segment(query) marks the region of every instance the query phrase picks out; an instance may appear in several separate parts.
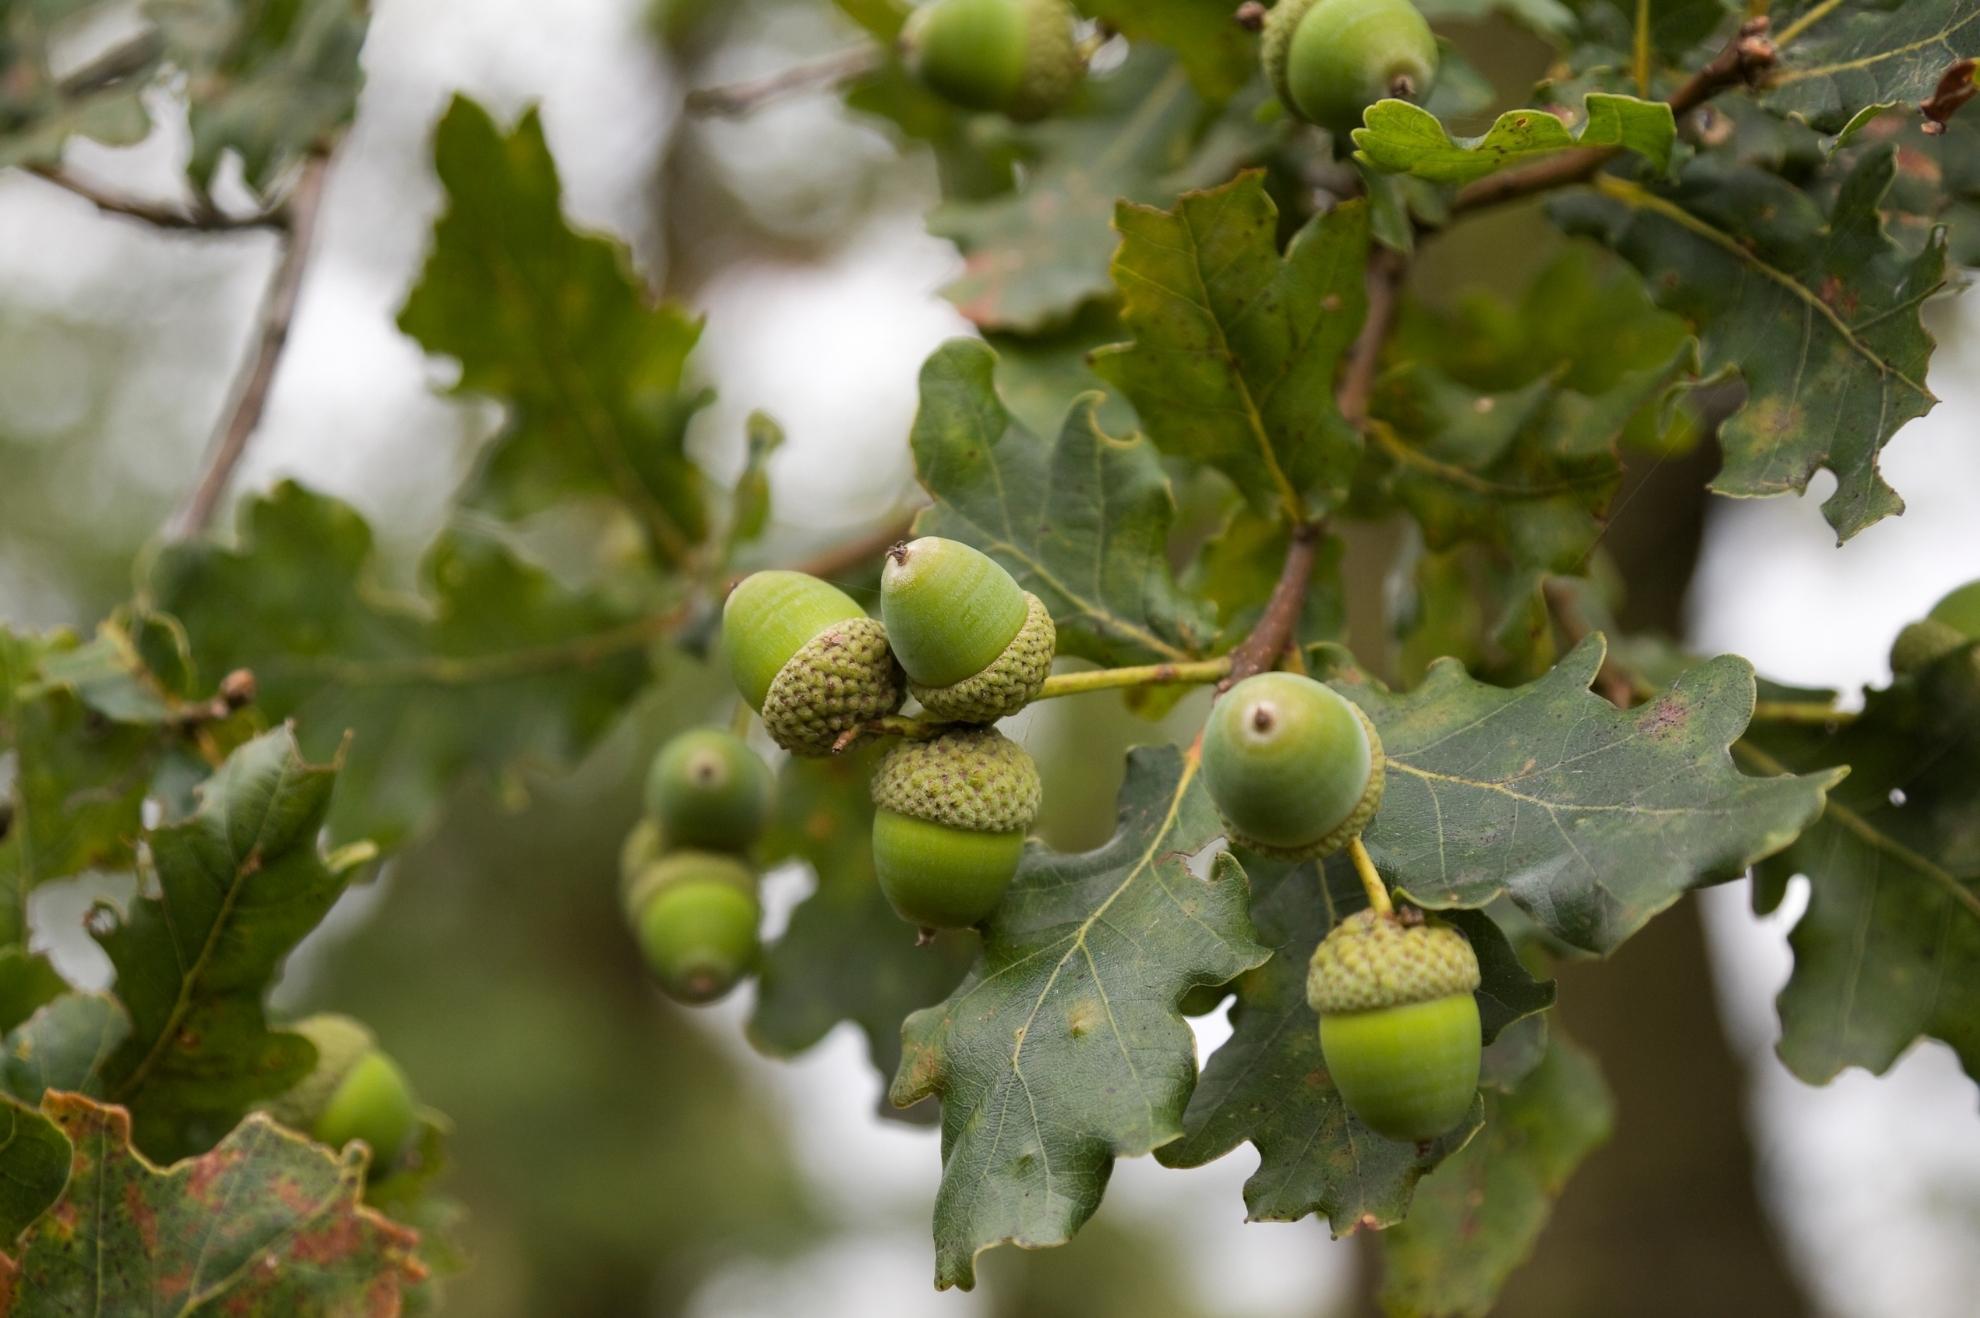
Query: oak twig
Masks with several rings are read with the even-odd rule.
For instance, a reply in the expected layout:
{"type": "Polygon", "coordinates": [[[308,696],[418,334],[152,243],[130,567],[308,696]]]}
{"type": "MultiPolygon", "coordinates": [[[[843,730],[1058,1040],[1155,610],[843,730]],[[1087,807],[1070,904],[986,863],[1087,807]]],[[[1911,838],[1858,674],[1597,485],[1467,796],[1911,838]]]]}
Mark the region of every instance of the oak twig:
{"type": "Polygon", "coordinates": [[[1228,656],[1199,661],[1177,662],[1056,674],[1049,677],[1033,702],[1096,691],[1143,686],[1178,685],[1197,685],[1217,682],[1230,673],[1233,660],[1228,656]]]}
{"type": "Polygon", "coordinates": [[[210,449],[199,480],[174,528],[179,539],[195,535],[208,528],[231,479],[261,419],[292,324],[319,217],[329,162],[327,151],[315,151],[305,160],[299,179],[283,207],[287,224],[286,244],[263,303],[255,346],[237,385],[232,404],[210,449]]]}
{"type": "Polygon", "coordinates": [[[287,230],[290,222],[286,208],[279,207],[243,216],[228,215],[204,200],[189,201],[182,207],[114,194],[51,165],[27,165],[26,173],[90,202],[103,214],[134,219],[158,229],[198,232],[228,232],[248,230],[287,230]]]}
{"type": "MultiPolygon", "coordinates": [[[[1580,643],[1592,630],[1582,614],[1572,588],[1565,581],[1549,577],[1542,586],[1542,592],[1549,611],[1570,647],[1580,643]]],[[[1636,687],[1629,675],[1611,654],[1606,653],[1595,684],[1599,694],[1621,709],[1630,709],[1635,702],[1636,687]]]]}
{"type": "Polygon", "coordinates": [[[1280,576],[1260,618],[1250,634],[1229,654],[1230,670],[1217,685],[1219,695],[1246,678],[1273,668],[1291,643],[1308,590],[1322,532],[1320,524],[1305,522],[1294,526],[1280,576]]]}
{"type": "MultiPolygon", "coordinates": [[[[1486,176],[1461,189],[1453,206],[1453,214],[1476,211],[1587,180],[1623,152],[1621,148],[1584,148],[1568,151],[1535,164],[1486,176]]],[[[1763,14],[1748,19],[1724,49],[1671,95],[1668,102],[1674,115],[1680,119],[1726,89],[1754,83],[1777,62],[1777,48],[1769,36],[1770,20],[1763,14]]]]}
{"type": "Polygon", "coordinates": [[[686,113],[698,117],[743,117],[770,103],[790,95],[838,85],[878,69],[886,61],[886,49],[879,45],[863,45],[839,52],[753,80],[693,90],[685,98],[686,113]]]}

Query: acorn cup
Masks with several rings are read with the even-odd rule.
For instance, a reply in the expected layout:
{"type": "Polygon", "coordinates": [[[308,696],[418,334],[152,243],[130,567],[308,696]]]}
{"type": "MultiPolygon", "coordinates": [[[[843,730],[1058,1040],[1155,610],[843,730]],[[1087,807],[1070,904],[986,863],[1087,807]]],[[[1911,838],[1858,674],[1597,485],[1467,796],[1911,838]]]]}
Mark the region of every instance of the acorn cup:
{"type": "Polygon", "coordinates": [[[340,1014],[320,1014],[293,1023],[286,1028],[309,1039],[317,1051],[317,1064],[303,1080],[265,1108],[272,1118],[336,1149],[354,1140],[362,1140],[371,1151],[370,1180],[383,1180],[403,1156],[418,1126],[416,1108],[409,1082],[395,1062],[378,1047],[375,1036],[360,1022],[340,1014]]]}
{"type": "Polygon", "coordinates": [[[780,747],[800,756],[828,756],[841,735],[865,722],[897,712],[905,698],[901,671],[889,648],[886,628],[843,592],[817,578],[791,571],[761,571],[743,580],[730,594],[723,612],[723,642],[735,684],[780,747]]]}
{"type": "Polygon", "coordinates": [[[1482,1045],[1481,1021],[1474,993],[1481,980],[1477,957],[1463,934],[1445,925],[1406,923],[1394,915],[1364,910],[1343,920],[1317,947],[1308,968],[1307,997],[1319,1017],[1320,1044],[1329,1075],[1350,1111],[1378,1134],[1412,1143],[1430,1141],[1459,1123],[1471,1107],[1479,1079],[1482,1045]]]}
{"type": "Polygon", "coordinates": [[[1204,728],[1202,762],[1206,788],[1224,818],[1232,845],[1291,861],[1314,859],[1333,853],[1359,834],[1378,809],[1383,795],[1385,760],[1379,735],[1359,708],[1323,684],[1301,675],[1268,671],[1240,681],[1215,704],[1204,728]]]}
{"type": "Polygon", "coordinates": [[[755,872],[734,857],[710,852],[682,850],[646,866],[626,891],[626,910],[646,963],[665,993],[684,1004],[700,1005],[720,999],[755,970],[760,953],[758,929],[762,915],[755,872]]]}
{"type": "Polygon", "coordinates": [[[981,923],[995,910],[1019,865],[1026,833],[1037,815],[1042,790],[1035,764],[1023,749],[990,727],[954,730],[927,741],[900,743],[880,762],[872,781],[872,798],[876,808],[872,837],[874,862],[882,890],[901,918],[926,930],[969,927],[981,923]]]}
{"type": "Polygon", "coordinates": [[[1018,711],[1037,696],[1049,675],[1056,647],[1056,630],[1048,610],[999,564],[968,545],[935,536],[893,546],[882,573],[882,613],[890,640],[915,697],[937,719],[979,724],[990,723],[1018,711]]]}
{"type": "Polygon", "coordinates": [[[1031,121],[1048,115],[1068,99],[1085,71],[1074,29],[1077,14],[1064,0],[934,0],[913,9],[901,36],[908,66],[926,87],[954,105],[969,109],[1000,112],[1014,120],[1031,121]]]}
{"type": "Polygon", "coordinates": [[[1441,57],[1431,28],[1409,0],[1281,0],[1268,12],[1260,54],[1269,81],[1281,100],[1296,116],[1327,129],[1345,145],[1352,130],[1362,125],[1365,109],[1380,99],[1395,98],[1419,102],[1432,90],[1441,57]]]}
{"type": "Polygon", "coordinates": [[[645,786],[646,813],[671,847],[741,853],[756,842],[768,822],[775,778],[766,763],[739,738],[719,729],[696,729],[672,738],[655,756],[645,786]]]}

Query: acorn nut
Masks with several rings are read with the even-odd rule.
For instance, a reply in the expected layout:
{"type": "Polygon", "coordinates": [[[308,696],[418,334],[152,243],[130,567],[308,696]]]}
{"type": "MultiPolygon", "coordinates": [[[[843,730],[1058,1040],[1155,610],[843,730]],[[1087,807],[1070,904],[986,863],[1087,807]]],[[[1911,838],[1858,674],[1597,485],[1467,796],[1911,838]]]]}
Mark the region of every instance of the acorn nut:
{"type": "Polygon", "coordinates": [[[879,763],[872,781],[874,862],[882,890],[902,918],[925,929],[970,927],[983,921],[995,910],[1019,865],[1026,833],[1037,815],[1042,789],[1035,765],[1026,751],[991,727],[959,729],[925,741],[900,743],[879,763]]]}
{"type": "Polygon", "coordinates": [[[761,912],[756,874],[735,857],[710,852],[682,851],[649,865],[629,887],[626,910],[647,964],[665,993],[679,1001],[697,1006],[720,999],[755,969],[760,951],[758,934],[761,912]]]}
{"type": "Polygon", "coordinates": [[[1431,91],[1441,56],[1428,23],[1408,0],[1280,0],[1268,14],[1260,51],[1267,78],[1283,103],[1298,117],[1327,129],[1344,144],[1352,130],[1362,125],[1365,108],[1382,99],[1395,98],[1419,102],[1431,91]]]}
{"type": "Polygon", "coordinates": [[[1317,946],[1309,967],[1306,996],[1319,1017],[1320,1042],[1328,1074],[1350,1111],[1376,1133],[1402,1141],[1428,1142],[1458,1124],[1470,1109],[1478,1085],[1482,1047],[1481,1021],[1474,993],[1480,982],[1479,964],[1470,943],[1456,929],[1434,923],[1407,925],[1393,915],[1364,910],[1345,919],[1317,946]]]}
{"type": "Polygon", "coordinates": [[[789,570],[754,573],[734,588],[723,609],[723,642],[735,684],[780,747],[800,756],[830,755],[839,736],[867,721],[897,712],[905,698],[901,673],[889,648],[886,630],[845,593],[819,579],[789,570]]]}
{"type": "Polygon", "coordinates": [[[645,802],[648,816],[674,848],[743,852],[757,841],[767,823],[775,783],[769,767],[741,738],[720,729],[697,729],[674,737],[656,753],[645,786],[645,802]]]}
{"type": "Polygon", "coordinates": [[[882,575],[882,617],[913,694],[935,719],[986,724],[1016,712],[1036,697],[1049,675],[1056,644],[1056,627],[1041,601],[1024,591],[1005,568],[969,545],[937,537],[924,537],[889,549],[882,575]]]}
{"type": "Polygon", "coordinates": [[[335,1149],[361,1139],[371,1151],[370,1179],[382,1180],[405,1153],[419,1122],[409,1082],[397,1064],[379,1048],[372,1032],[358,1021],[340,1014],[320,1014],[293,1023],[286,1028],[309,1039],[316,1049],[318,1061],[307,1076],[266,1108],[271,1117],[335,1149]]]}
{"type": "Polygon", "coordinates": [[[1269,671],[1240,681],[1214,705],[1204,730],[1202,760],[1206,786],[1225,821],[1233,845],[1280,858],[1302,860],[1330,855],[1360,833],[1379,807],[1383,791],[1385,762],[1379,735],[1359,708],[1320,682],[1295,674],[1269,671]]]}
{"type": "Polygon", "coordinates": [[[925,86],[951,103],[968,109],[1000,112],[1019,122],[1048,116],[1069,98],[1085,71],[1074,29],[1077,14],[1064,0],[934,0],[913,9],[902,35],[908,66],[925,86]]]}

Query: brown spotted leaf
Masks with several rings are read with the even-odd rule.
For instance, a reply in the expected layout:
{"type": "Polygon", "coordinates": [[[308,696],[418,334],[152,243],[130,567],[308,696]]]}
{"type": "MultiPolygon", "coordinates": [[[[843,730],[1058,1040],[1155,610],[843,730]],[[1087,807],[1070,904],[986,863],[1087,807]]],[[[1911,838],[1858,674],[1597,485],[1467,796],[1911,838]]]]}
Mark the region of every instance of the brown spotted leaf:
{"type": "Polygon", "coordinates": [[[1749,778],[1735,767],[1729,748],[1745,731],[1756,700],[1755,675],[1745,660],[1722,656],[1691,670],[1646,704],[1623,711],[1589,690],[1606,652],[1598,635],[1585,641],[1540,679],[1511,691],[1477,682],[1455,660],[1438,661],[1418,688],[1397,695],[1365,681],[1339,684],[1377,726],[1389,759],[1385,798],[1364,839],[1386,879],[1413,900],[1428,907],[1478,907],[1505,893],[1549,932],[1573,946],[1606,954],[1692,887],[1732,878],[1791,844],[1822,812],[1826,792],[1843,774],[1829,769],[1799,776],[1749,778]]]}
{"type": "Polygon", "coordinates": [[[156,882],[121,914],[102,904],[92,913],[91,928],[116,970],[116,997],[128,1013],[129,1034],[101,1067],[104,1094],[131,1109],[140,1146],[167,1159],[211,1148],[256,1103],[281,1093],[308,1071],[316,1056],[306,1038],[268,1028],[262,999],[288,954],[339,898],[363,849],[325,857],[317,846],[338,769],[304,763],[287,728],[262,735],[231,755],[200,792],[200,808],[191,818],[147,834],[156,882]]]}
{"type": "Polygon", "coordinates": [[[1640,269],[1660,305],[1692,322],[1699,337],[1704,375],[1735,372],[1747,387],[1746,403],[1719,432],[1726,461],[1712,488],[1735,497],[1763,497],[1804,490],[1819,468],[1833,471],[1838,484],[1822,511],[1843,541],[1904,506],[1879,472],[1879,454],[1901,427],[1937,402],[1924,383],[1934,344],[1920,319],[1920,307],[1945,281],[1944,235],[1935,235],[1915,257],[1886,234],[1881,208],[1895,177],[1894,152],[1885,148],[1865,155],[1850,172],[1826,211],[1799,188],[1774,174],[1714,157],[1700,157],[1670,189],[1646,187],[1604,174],[1594,191],[1555,202],[1555,216],[1570,230],[1596,235],[1640,269]]]}
{"type": "Polygon", "coordinates": [[[414,1256],[418,1235],[361,1206],[363,1155],[343,1161],[260,1115],[248,1118],[209,1153],[161,1169],[132,1147],[129,1114],[73,1094],[50,1091],[42,1109],[73,1149],[65,1191],[0,1257],[0,1308],[15,1318],[50,1318],[80,1314],[226,1313],[390,1316],[400,1313],[403,1289],[423,1276],[414,1256]]]}

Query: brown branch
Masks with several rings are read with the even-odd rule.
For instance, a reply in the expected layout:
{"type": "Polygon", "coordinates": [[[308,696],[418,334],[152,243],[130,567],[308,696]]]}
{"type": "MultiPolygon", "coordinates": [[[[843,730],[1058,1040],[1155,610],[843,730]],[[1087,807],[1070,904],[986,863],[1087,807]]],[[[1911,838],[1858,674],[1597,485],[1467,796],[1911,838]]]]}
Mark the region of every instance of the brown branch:
{"type": "Polygon", "coordinates": [[[218,722],[253,703],[257,699],[258,685],[254,674],[250,669],[241,668],[228,673],[211,699],[181,707],[174,711],[172,723],[181,733],[190,733],[209,723],[218,722]]]}
{"type": "MultiPolygon", "coordinates": [[[[1480,210],[1587,180],[1623,152],[1621,148],[1585,148],[1562,153],[1537,164],[1488,176],[1462,188],[1453,206],[1453,215],[1480,210]]],[[[1770,21],[1764,14],[1748,19],[1724,49],[1674,93],[1668,102],[1675,117],[1682,118],[1726,89],[1753,84],[1776,63],[1777,49],[1769,36],[1770,21]]]]}
{"type": "Polygon", "coordinates": [[[294,315],[320,212],[329,160],[326,152],[318,151],[307,157],[294,190],[284,204],[288,228],[286,244],[263,304],[257,341],[237,388],[233,403],[206,460],[200,478],[174,530],[178,539],[198,534],[207,528],[262,416],[294,315]]]}
{"type": "Polygon", "coordinates": [[[55,166],[37,164],[26,166],[26,172],[89,202],[106,215],[134,219],[159,229],[202,232],[224,232],[259,229],[286,230],[289,224],[287,212],[281,208],[243,216],[232,216],[203,201],[192,201],[180,206],[131,198],[112,193],[67,173],[55,166]]]}
{"type": "Polygon", "coordinates": [[[1253,630],[1231,654],[1230,673],[1216,685],[1219,695],[1247,677],[1272,669],[1290,645],[1310,583],[1323,528],[1319,523],[1304,522],[1293,527],[1281,574],[1259,620],[1253,630]]]}
{"type": "MultiPolygon", "coordinates": [[[[1590,634],[1591,629],[1581,611],[1572,586],[1560,579],[1548,578],[1543,585],[1542,591],[1550,613],[1570,646],[1577,645],[1590,634]]],[[[1605,651],[1603,663],[1597,675],[1595,685],[1601,695],[1619,708],[1628,709],[1634,705],[1635,683],[1623,667],[1605,651]]]]}
{"type": "Polygon", "coordinates": [[[870,567],[876,567],[886,550],[909,536],[920,509],[915,509],[892,518],[885,523],[845,541],[828,547],[794,566],[793,570],[828,579],[870,567]]]}
{"type": "Polygon", "coordinates": [[[1371,251],[1367,271],[1367,308],[1361,331],[1352,345],[1335,398],[1342,416],[1358,430],[1365,427],[1380,357],[1395,321],[1407,265],[1405,258],[1388,247],[1378,246],[1371,251]]]}
{"type": "Polygon", "coordinates": [[[888,53],[881,45],[865,45],[852,48],[754,80],[690,91],[685,100],[686,113],[698,117],[741,117],[786,96],[815,89],[833,87],[879,69],[888,53]]]}

